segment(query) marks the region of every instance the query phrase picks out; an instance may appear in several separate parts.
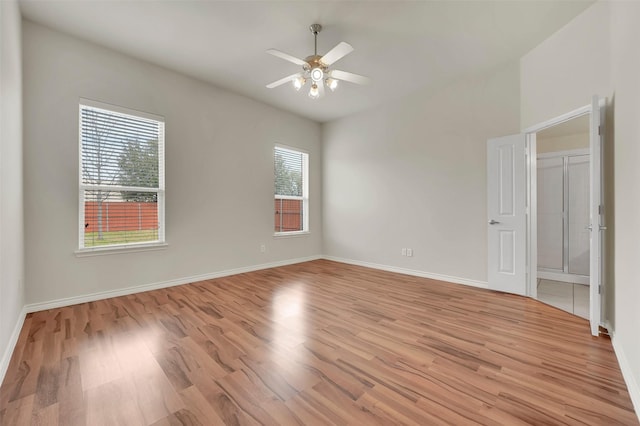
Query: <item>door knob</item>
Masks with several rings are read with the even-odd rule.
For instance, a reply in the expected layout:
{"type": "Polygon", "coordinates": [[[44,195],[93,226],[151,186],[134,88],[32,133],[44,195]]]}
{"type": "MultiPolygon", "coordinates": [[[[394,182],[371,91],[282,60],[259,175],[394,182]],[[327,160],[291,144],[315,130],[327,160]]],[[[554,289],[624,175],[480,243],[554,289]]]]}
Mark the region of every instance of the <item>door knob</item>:
{"type": "Polygon", "coordinates": [[[501,223],[492,219],[488,222],[491,225],[497,224],[501,223]]]}

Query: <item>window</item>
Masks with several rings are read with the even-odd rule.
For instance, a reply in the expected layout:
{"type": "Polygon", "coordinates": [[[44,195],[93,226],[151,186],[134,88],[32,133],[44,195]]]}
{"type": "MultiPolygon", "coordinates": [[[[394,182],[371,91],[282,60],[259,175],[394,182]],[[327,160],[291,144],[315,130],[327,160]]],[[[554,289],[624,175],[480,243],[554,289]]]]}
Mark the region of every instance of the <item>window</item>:
{"type": "Polygon", "coordinates": [[[105,247],[126,247],[143,244],[164,243],[164,120],[160,117],[82,99],[79,110],[80,132],[80,184],[79,191],[80,229],[79,246],[81,250],[105,247]]]}
{"type": "Polygon", "coordinates": [[[275,234],[288,234],[308,232],[308,154],[303,152],[281,147],[275,147],[274,154],[275,198],[275,234]]]}

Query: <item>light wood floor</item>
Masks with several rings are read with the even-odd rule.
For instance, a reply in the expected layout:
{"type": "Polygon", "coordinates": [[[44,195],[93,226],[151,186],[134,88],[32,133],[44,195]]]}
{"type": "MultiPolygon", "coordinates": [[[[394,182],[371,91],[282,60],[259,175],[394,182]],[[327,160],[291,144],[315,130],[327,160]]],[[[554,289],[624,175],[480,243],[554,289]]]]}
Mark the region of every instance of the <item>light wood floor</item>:
{"type": "Polygon", "coordinates": [[[485,424],[490,425],[549,424],[638,425],[610,340],[590,337],[588,321],[527,298],[321,260],[30,314],[27,318],[0,393],[0,425],[52,424],[79,425],[354,424],[364,426],[382,424],[485,424]]]}

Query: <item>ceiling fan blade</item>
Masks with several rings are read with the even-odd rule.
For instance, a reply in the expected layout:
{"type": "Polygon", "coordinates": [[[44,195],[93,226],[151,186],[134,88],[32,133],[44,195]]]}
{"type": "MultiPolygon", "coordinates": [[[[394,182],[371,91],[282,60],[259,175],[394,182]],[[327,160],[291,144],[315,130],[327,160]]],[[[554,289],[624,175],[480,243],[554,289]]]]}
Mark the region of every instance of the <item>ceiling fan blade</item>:
{"type": "Polygon", "coordinates": [[[332,65],[334,63],[340,59],[353,51],[355,49],[351,45],[345,42],[341,42],[324,55],[320,60],[323,63],[328,66],[332,65]]]}
{"type": "Polygon", "coordinates": [[[266,85],[266,87],[271,89],[286,83],[295,79],[296,78],[300,77],[303,73],[298,73],[291,75],[266,85]]]}
{"type": "Polygon", "coordinates": [[[280,58],[301,66],[308,64],[303,60],[295,57],[284,52],[280,51],[276,49],[269,49],[265,52],[267,53],[280,58]]]}
{"type": "Polygon", "coordinates": [[[337,80],[345,81],[362,85],[370,84],[371,79],[367,77],[360,75],[352,73],[339,70],[333,70],[329,73],[331,77],[337,80]]]}

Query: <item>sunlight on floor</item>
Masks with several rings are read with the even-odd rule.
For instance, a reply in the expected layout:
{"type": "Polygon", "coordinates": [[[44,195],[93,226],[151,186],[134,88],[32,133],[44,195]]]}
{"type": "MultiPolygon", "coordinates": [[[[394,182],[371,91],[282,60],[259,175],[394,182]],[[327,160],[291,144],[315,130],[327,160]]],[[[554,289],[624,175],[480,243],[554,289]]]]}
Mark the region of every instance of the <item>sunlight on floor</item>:
{"type": "Polygon", "coordinates": [[[306,325],[308,319],[304,316],[305,311],[306,295],[304,285],[300,284],[281,289],[278,292],[273,298],[271,316],[273,323],[273,343],[280,347],[287,348],[291,348],[305,341],[306,325]]]}

